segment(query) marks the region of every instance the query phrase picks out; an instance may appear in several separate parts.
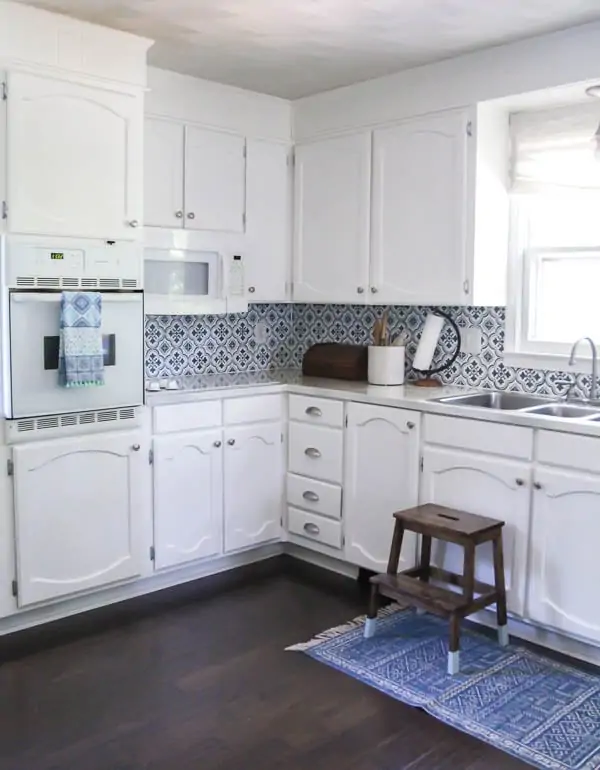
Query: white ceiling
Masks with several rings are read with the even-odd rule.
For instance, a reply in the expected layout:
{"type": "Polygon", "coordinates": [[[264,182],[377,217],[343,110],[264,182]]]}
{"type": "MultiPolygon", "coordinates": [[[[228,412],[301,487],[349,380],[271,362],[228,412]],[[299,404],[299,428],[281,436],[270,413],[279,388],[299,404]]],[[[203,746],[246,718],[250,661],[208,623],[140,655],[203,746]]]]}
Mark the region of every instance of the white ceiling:
{"type": "Polygon", "coordinates": [[[196,76],[287,98],[296,98],[375,77],[472,50],[600,19],[600,0],[18,0],[33,5],[150,37],[158,41],[150,51],[150,64],[196,76]]]}

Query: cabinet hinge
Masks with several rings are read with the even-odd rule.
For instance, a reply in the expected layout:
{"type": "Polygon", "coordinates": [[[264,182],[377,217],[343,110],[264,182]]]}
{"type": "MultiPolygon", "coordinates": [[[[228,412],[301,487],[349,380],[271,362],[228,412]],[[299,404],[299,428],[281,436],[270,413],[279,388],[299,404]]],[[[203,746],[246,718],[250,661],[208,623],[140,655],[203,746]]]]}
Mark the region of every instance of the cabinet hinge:
{"type": "Polygon", "coordinates": [[[282,431],[281,436],[281,442],[283,445],[284,441],[284,435],[282,431]]]}
{"type": "Polygon", "coordinates": [[[243,150],[243,157],[246,158],[247,158],[247,147],[246,143],[244,143],[243,150]]]}
{"type": "Polygon", "coordinates": [[[468,280],[465,280],[463,283],[463,289],[465,294],[468,294],[470,289],[470,284],[468,280]]]}
{"type": "Polygon", "coordinates": [[[242,220],[244,229],[246,228],[246,221],[247,219],[245,211],[242,216],[242,220]]]}
{"type": "Polygon", "coordinates": [[[1,94],[2,96],[1,97],[3,101],[6,101],[8,97],[8,86],[6,82],[2,82],[0,85],[1,94]]]}
{"type": "Polygon", "coordinates": [[[420,471],[423,472],[424,468],[424,459],[422,456],[420,459],[420,471]]]}
{"type": "Polygon", "coordinates": [[[155,547],[153,546],[151,546],[149,550],[150,550],[150,561],[154,562],[155,560],[155,547]]]}
{"type": "Polygon", "coordinates": [[[153,465],[154,461],[154,450],[152,449],[150,449],[148,455],[148,461],[150,465],[153,465]]]}
{"type": "Polygon", "coordinates": [[[2,201],[2,219],[7,219],[8,217],[8,205],[6,201],[2,201]]]}
{"type": "Polygon", "coordinates": [[[466,132],[467,136],[472,137],[473,133],[473,128],[472,121],[468,121],[466,127],[466,132]]]}
{"type": "Polygon", "coordinates": [[[17,580],[13,580],[11,584],[12,595],[15,597],[19,596],[18,595],[18,584],[17,580]]]}
{"type": "Polygon", "coordinates": [[[344,423],[346,428],[347,426],[348,428],[348,421],[349,423],[348,416],[347,414],[345,417],[344,423]]]}
{"type": "Polygon", "coordinates": [[[345,547],[345,541],[346,543],[345,534],[342,534],[342,540],[341,538],[342,547],[345,547]]]}
{"type": "Polygon", "coordinates": [[[295,167],[295,153],[292,149],[288,156],[288,166],[295,167]]]}
{"type": "Polygon", "coordinates": [[[7,462],[7,475],[10,477],[14,476],[14,463],[12,459],[8,459],[7,462]]]}

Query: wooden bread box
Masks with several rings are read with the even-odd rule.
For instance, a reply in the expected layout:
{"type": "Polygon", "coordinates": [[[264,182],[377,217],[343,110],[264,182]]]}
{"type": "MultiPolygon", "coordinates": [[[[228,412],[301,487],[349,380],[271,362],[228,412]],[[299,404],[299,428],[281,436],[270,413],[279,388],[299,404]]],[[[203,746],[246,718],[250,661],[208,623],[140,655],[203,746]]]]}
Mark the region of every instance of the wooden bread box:
{"type": "Polygon", "coordinates": [[[368,350],[366,346],[332,343],[320,343],[310,347],[304,355],[302,365],[302,373],[306,376],[357,381],[366,381],[368,368],[368,350]]]}

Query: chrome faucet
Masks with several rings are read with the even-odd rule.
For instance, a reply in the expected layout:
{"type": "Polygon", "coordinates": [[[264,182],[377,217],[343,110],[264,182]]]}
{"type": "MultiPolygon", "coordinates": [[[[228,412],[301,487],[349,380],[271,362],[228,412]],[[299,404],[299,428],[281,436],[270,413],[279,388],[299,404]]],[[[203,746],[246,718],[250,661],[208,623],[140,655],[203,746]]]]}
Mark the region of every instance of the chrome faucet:
{"type": "Polygon", "coordinates": [[[597,350],[595,343],[590,337],[582,337],[575,342],[572,347],[569,360],[569,366],[574,366],[577,349],[580,342],[587,341],[590,345],[592,356],[592,366],[590,388],[589,396],[588,400],[595,400],[597,392],[598,369],[597,350]]]}

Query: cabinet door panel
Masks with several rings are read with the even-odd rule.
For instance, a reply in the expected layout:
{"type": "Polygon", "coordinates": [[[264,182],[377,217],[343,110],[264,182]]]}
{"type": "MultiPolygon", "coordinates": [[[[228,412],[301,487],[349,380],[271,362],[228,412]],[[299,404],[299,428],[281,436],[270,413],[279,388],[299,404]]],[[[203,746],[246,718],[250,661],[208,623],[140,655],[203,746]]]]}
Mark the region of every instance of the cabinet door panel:
{"type": "MultiPolygon", "coordinates": [[[[404,410],[350,403],[347,408],[348,422],[346,441],[343,508],[346,531],[346,559],[352,563],[380,572],[386,572],[394,525],[393,512],[417,505],[418,494],[419,414],[404,410]]],[[[416,537],[413,533],[405,533],[401,554],[400,571],[414,566],[416,537]]]]}
{"type": "Polygon", "coordinates": [[[378,302],[403,302],[409,304],[438,304],[463,303],[465,299],[466,258],[467,118],[462,110],[428,116],[393,127],[375,130],[373,141],[373,210],[371,269],[371,284],[377,289],[378,302]]]}
{"type": "Polygon", "coordinates": [[[154,440],[154,503],[155,567],[160,569],[219,554],[222,549],[222,498],[223,488],[222,433],[218,430],[214,431],[161,437],[154,440]]]}
{"type": "MultiPolygon", "coordinates": [[[[421,504],[430,502],[506,521],[503,534],[508,609],[519,615],[524,615],[525,582],[527,571],[527,547],[529,527],[530,469],[528,464],[491,457],[470,454],[459,450],[443,449],[425,446],[423,453],[423,468],[420,499],[421,504]]],[[[459,546],[434,541],[433,558],[435,563],[460,574],[463,570],[463,549],[459,546]]],[[[489,584],[494,584],[492,552],[491,545],[487,543],[477,547],[476,558],[476,577],[489,584]]]]}
{"type": "Polygon", "coordinates": [[[183,226],[184,145],[184,127],[180,124],[148,117],[145,121],[144,148],[144,221],[147,226],[178,228],[183,226]]]}
{"type": "Polygon", "coordinates": [[[142,147],[143,133],[141,100],[134,96],[39,76],[17,73],[10,76],[10,105],[8,117],[8,178],[9,224],[11,231],[21,233],[109,238],[136,238],[140,230],[130,226],[130,220],[141,220],[143,159],[142,147]]]}
{"type": "Polygon", "coordinates": [[[185,227],[191,229],[231,232],[244,232],[246,170],[245,149],[245,138],[235,135],[187,126],[185,132],[185,227]]]}
{"type": "Polygon", "coordinates": [[[139,519],[142,503],[143,470],[147,465],[139,448],[140,436],[134,432],[115,435],[101,435],[35,443],[14,447],[14,482],[19,606],[25,606],[137,576],[141,571],[139,519]]]}
{"type": "Polygon", "coordinates": [[[319,141],[295,147],[295,233],[294,256],[294,300],[305,302],[362,302],[367,298],[369,251],[371,134],[364,133],[319,141]]]}
{"type": "Polygon", "coordinates": [[[281,519],[283,507],[283,446],[281,438],[281,425],[277,423],[225,429],[225,494],[225,550],[228,552],[278,539],[281,532],[281,519]]]}
{"type": "Polygon", "coordinates": [[[535,470],[535,478],[542,488],[534,490],[531,543],[531,561],[528,602],[528,615],[533,620],[600,643],[600,604],[597,599],[597,589],[600,584],[600,561],[598,557],[598,543],[600,539],[600,481],[598,477],[570,471],[551,470],[542,467],[535,470]]]}

